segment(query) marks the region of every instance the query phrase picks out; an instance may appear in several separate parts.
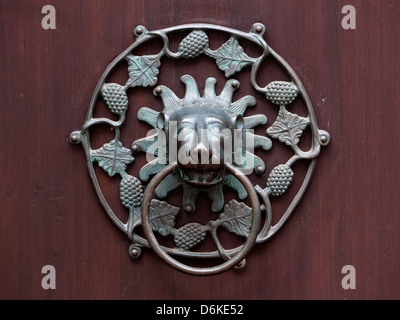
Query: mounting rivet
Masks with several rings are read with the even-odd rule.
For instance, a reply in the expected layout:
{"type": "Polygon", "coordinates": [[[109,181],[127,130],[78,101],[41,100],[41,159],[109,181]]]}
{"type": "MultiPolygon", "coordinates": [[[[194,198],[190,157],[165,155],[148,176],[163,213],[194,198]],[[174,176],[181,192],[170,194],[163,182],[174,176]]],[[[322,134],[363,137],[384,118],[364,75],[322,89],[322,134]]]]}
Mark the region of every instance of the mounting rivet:
{"type": "Polygon", "coordinates": [[[129,254],[133,259],[137,259],[141,256],[142,252],[142,249],[139,247],[135,245],[131,245],[129,248],[129,254]]]}
{"type": "Polygon", "coordinates": [[[134,257],[140,256],[139,255],[139,251],[137,249],[133,249],[131,252],[131,256],[134,257]]]}
{"type": "Polygon", "coordinates": [[[142,33],[143,35],[144,29],[142,26],[139,26],[135,29],[135,34],[138,36],[140,36],[142,33]]]}
{"type": "Polygon", "coordinates": [[[321,145],[325,147],[325,146],[329,145],[331,138],[329,133],[323,130],[319,130],[319,137],[321,145]]]}
{"type": "Polygon", "coordinates": [[[239,83],[238,81],[233,81],[235,82],[232,82],[231,86],[236,89],[237,88],[238,88],[240,84],[239,83]]]}
{"type": "Polygon", "coordinates": [[[265,170],[262,166],[257,166],[255,169],[257,175],[261,175],[264,174],[265,170]]]}
{"type": "Polygon", "coordinates": [[[157,87],[155,90],[155,92],[157,95],[161,95],[163,91],[161,87],[157,87]]]}
{"type": "Polygon", "coordinates": [[[81,137],[80,132],[76,131],[74,132],[72,132],[69,137],[69,142],[73,144],[78,144],[82,142],[81,139],[81,137]]]}
{"type": "Polygon", "coordinates": [[[133,144],[131,148],[132,152],[135,154],[139,153],[140,151],[140,149],[138,145],[134,144],[133,144]]]}

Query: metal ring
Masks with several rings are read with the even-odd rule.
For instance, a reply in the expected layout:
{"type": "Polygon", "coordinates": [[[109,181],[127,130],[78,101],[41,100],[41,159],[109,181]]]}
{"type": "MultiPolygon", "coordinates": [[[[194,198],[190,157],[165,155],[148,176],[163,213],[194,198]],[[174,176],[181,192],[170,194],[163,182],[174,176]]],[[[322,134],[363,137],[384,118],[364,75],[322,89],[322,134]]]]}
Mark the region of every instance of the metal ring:
{"type": "Polygon", "coordinates": [[[150,203],[154,192],[159,183],[168,175],[178,168],[178,164],[172,164],[166,167],[153,178],[147,187],[144,194],[143,203],[141,214],[143,230],[150,245],[157,255],[161,258],[168,264],[179,271],[193,275],[206,276],[218,274],[226,271],[240,264],[252,248],[256,242],[261,221],[261,212],[260,205],[257,193],[249,179],[241,173],[239,169],[237,169],[231,165],[226,165],[227,170],[234,174],[243,185],[248,193],[252,207],[252,225],[250,233],[245,243],[238,253],[229,260],[218,266],[205,268],[190,267],[180,262],[173,258],[164,251],[159,244],[152,230],[149,218],[149,213],[150,203]]]}

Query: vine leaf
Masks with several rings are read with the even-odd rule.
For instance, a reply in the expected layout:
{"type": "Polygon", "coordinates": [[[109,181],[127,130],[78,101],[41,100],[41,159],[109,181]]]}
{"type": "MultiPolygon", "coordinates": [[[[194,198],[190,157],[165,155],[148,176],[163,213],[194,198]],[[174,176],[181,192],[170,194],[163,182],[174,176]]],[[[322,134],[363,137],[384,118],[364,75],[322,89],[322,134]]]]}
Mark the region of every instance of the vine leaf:
{"type": "Polygon", "coordinates": [[[152,230],[157,232],[161,234],[162,236],[166,236],[170,234],[170,228],[174,227],[175,223],[175,219],[180,210],[180,208],[171,205],[166,202],[161,201],[157,200],[152,200],[150,206],[150,213],[149,218],[152,230]]]}
{"type": "Polygon", "coordinates": [[[106,144],[101,148],[97,150],[91,152],[91,162],[98,162],[98,165],[104,169],[112,178],[117,173],[122,175],[127,169],[127,165],[132,163],[135,159],[133,158],[129,149],[123,147],[122,143],[120,141],[116,146],[115,140],[112,140],[110,143],[106,144]]]}
{"type": "Polygon", "coordinates": [[[269,128],[268,127],[267,133],[273,138],[278,139],[289,146],[293,146],[298,144],[303,133],[303,132],[310,123],[309,118],[304,118],[292,113],[288,112],[285,108],[281,108],[277,119],[275,123],[269,128]]]}
{"type": "Polygon", "coordinates": [[[237,202],[236,200],[232,200],[225,206],[224,211],[225,212],[220,215],[219,219],[222,223],[222,226],[230,232],[234,233],[239,236],[245,237],[249,237],[252,221],[252,209],[245,204],[237,202]]]}
{"type": "Polygon", "coordinates": [[[140,86],[144,87],[153,86],[157,83],[158,79],[157,77],[159,73],[158,69],[161,65],[161,63],[159,55],[153,56],[135,56],[131,54],[126,57],[128,63],[129,79],[127,83],[128,86],[135,87],[140,86]]]}
{"type": "Polygon", "coordinates": [[[240,71],[245,67],[254,63],[254,59],[250,58],[244,51],[244,49],[240,46],[239,41],[232,37],[216,51],[212,52],[212,56],[216,58],[218,67],[223,71],[224,71],[227,78],[240,71]]]}

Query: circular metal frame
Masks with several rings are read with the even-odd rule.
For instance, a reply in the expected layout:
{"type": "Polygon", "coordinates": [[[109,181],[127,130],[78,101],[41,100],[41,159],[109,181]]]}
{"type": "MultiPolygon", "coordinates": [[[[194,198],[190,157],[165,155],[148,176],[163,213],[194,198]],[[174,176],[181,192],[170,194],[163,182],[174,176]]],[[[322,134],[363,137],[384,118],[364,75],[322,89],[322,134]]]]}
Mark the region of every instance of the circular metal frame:
{"type": "MultiPolygon", "coordinates": [[[[220,252],[186,252],[158,246],[154,241],[154,234],[148,228],[148,201],[148,195],[159,179],[166,171],[163,171],[151,181],[146,190],[142,210],[142,221],[149,239],[145,239],[134,233],[130,221],[122,222],[114,212],[105,198],[96,175],[93,163],[89,129],[94,126],[104,124],[111,126],[115,132],[115,143],[119,141],[121,128],[125,121],[125,114],[121,115],[118,121],[114,121],[107,118],[94,118],[94,109],[103,87],[107,78],[120,62],[124,60],[135,49],[143,44],[155,39],[161,39],[163,43],[163,48],[158,57],[164,56],[170,59],[180,59],[182,55],[171,51],[169,47],[169,34],[196,30],[212,30],[229,34],[236,39],[245,39],[262,48],[262,53],[251,66],[250,82],[255,90],[263,94],[267,93],[268,88],[260,86],[257,81],[257,76],[261,65],[267,57],[271,57],[282,66],[298,89],[299,93],[305,104],[312,136],[312,144],[310,150],[306,151],[301,150],[297,145],[291,145],[294,155],[287,163],[289,167],[299,160],[310,160],[306,176],[297,194],[289,205],[286,211],[278,223],[272,227],[272,210],[268,190],[258,186],[250,188],[249,181],[245,176],[240,176],[241,180],[252,199],[253,207],[259,201],[255,195],[259,196],[263,203],[263,209],[266,213],[266,221],[264,226],[257,236],[252,228],[251,239],[243,246],[226,252],[230,255],[235,257],[224,263],[222,268],[218,268],[217,272],[222,272],[238,264],[246,256],[242,253],[247,252],[254,242],[259,243],[265,242],[279,231],[294,211],[304,194],[311,180],[321,148],[328,145],[330,141],[329,133],[318,129],[315,113],[310,99],[304,87],[299,78],[287,62],[272,49],[267,44],[263,38],[266,28],[260,23],[255,23],[248,33],[225,27],[208,24],[196,23],[172,27],[156,31],[148,31],[144,26],[138,26],[135,30],[136,41],[121,54],[109,65],[100,79],[93,93],[84,125],[79,131],[74,131],[70,136],[70,142],[74,144],[82,144],[86,154],[88,171],[100,202],[113,223],[131,239],[135,245],[135,257],[139,255],[141,251],[140,247],[152,247],[154,251],[170,264],[174,261],[170,256],[198,258],[214,258],[221,257],[220,252]]],[[[177,269],[194,274],[212,274],[216,269],[197,270],[183,265],[176,261],[177,269]]],[[[128,90],[129,86],[125,85],[124,90],[128,90]]],[[[257,219],[261,219],[259,213],[257,219]]],[[[173,167],[169,166],[168,171],[173,167]]]]}

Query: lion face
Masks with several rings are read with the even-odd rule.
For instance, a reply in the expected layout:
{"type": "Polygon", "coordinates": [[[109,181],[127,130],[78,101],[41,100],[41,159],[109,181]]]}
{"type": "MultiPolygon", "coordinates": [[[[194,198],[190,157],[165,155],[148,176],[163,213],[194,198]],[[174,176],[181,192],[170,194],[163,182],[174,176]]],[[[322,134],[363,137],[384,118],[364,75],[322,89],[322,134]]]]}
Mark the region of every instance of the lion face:
{"type": "MultiPolygon", "coordinates": [[[[201,104],[200,102],[195,105],[191,104],[190,108],[183,108],[170,115],[161,115],[161,123],[163,123],[164,130],[168,135],[176,138],[177,154],[177,159],[179,166],[179,172],[183,180],[192,185],[206,187],[213,186],[221,182],[225,175],[225,164],[232,162],[234,146],[233,142],[234,132],[235,129],[242,129],[243,119],[241,116],[230,116],[220,106],[213,104],[201,104]]],[[[171,155],[171,144],[169,148],[171,155]]]]}
{"type": "Polygon", "coordinates": [[[170,192],[180,187],[183,189],[183,206],[187,212],[196,212],[196,203],[199,193],[205,191],[212,201],[212,211],[219,212],[224,208],[224,195],[223,190],[225,186],[236,190],[240,199],[247,198],[247,192],[237,178],[226,170],[226,165],[231,164],[248,175],[257,167],[256,174],[262,174],[265,170],[265,164],[262,159],[255,155],[251,147],[261,147],[265,150],[271,149],[273,143],[267,138],[256,135],[248,130],[267,123],[267,117],[261,114],[248,117],[243,117],[248,107],[254,106],[256,102],[255,98],[249,94],[233,102],[233,93],[240,88],[240,83],[235,79],[228,80],[218,96],[216,92],[216,78],[207,78],[202,95],[194,78],[189,75],[185,75],[180,79],[186,87],[185,97],[180,98],[168,87],[161,85],[154,89],[154,94],[162,99],[164,109],[160,112],[145,107],[139,110],[138,115],[139,119],[146,122],[156,129],[152,134],[145,138],[135,141],[132,146],[133,150],[147,152],[152,155],[156,150],[158,155],[141,168],[139,173],[141,181],[149,181],[152,176],[158,173],[168,164],[179,163],[179,168],[163,180],[154,192],[160,198],[166,198],[170,192]]]}

